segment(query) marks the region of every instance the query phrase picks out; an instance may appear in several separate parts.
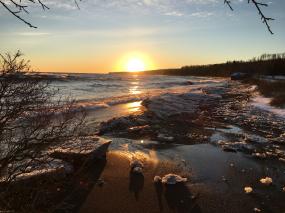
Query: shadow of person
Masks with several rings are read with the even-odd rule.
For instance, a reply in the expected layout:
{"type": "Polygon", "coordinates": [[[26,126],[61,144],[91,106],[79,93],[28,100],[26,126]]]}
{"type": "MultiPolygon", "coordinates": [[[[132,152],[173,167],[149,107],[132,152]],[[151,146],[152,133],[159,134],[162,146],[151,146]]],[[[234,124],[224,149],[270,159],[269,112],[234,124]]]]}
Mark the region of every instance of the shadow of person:
{"type": "Polygon", "coordinates": [[[157,196],[159,207],[161,213],[163,210],[162,196],[163,194],[163,184],[159,181],[160,182],[155,182],[154,184],[157,196]]]}
{"type": "Polygon", "coordinates": [[[192,194],[184,183],[178,183],[174,185],[166,185],[165,188],[165,198],[169,208],[175,212],[180,213],[200,213],[201,211],[200,207],[197,204],[192,194]]]}
{"type": "Polygon", "coordinates": [[[140,190],[141,192],[144,186],[144,175],[140,173],[135,173],[132,171],[130,171],[129,178],[129,191],[134,193],[136,201],[137,200],[139,199],[139,196],[140,190]]]}

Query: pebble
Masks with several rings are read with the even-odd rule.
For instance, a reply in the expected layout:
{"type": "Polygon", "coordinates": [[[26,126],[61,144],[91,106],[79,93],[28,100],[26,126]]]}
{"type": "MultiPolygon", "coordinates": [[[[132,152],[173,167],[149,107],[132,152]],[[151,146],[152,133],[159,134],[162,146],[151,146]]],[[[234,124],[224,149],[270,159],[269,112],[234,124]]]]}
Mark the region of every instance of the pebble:
{"type": "Polygon", "coordinates": [[[257,208],[254,208],[254,212],[261,212],[261,209],[257,208]]]}

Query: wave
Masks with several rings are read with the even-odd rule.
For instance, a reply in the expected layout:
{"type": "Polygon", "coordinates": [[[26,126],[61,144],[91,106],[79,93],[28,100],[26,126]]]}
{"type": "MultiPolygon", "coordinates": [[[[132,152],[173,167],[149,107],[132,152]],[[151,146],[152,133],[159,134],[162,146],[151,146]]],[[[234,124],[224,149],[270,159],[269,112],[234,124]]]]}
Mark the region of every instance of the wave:
{"type": "Polygon", "coordinates": [[[160,88],[166,88],[176,86],[185,86],[194,84],[190,81],[176,82],[178,81],[174,81],[170,82],[156,82],[151,84],[153,85],[160,88]]]}
{"type": "Polygon", "coordinates": [[[85,100],[78,101],[75,106],[75,108],[82,109],[90,111],[102,109],[121,104],[125,104],[143,100],[143,97],[136,97],[127,96],[123,97],[110,98],[103,100],[99,101],[85,100]]]}

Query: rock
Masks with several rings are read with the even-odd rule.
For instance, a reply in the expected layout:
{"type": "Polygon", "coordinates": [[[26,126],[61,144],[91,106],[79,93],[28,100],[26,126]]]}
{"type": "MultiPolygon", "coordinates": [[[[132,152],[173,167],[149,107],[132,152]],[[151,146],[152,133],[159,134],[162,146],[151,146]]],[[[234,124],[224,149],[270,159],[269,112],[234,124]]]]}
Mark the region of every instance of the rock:
{"type": "Polygon", "coordinates": [[[253,188],[248,186],[243,188],[245,189],[244,190],[246,194],[249,194],[253,192],[253,188]]]}
{"type": "Polygon", "coordinates": [[[98,186],[102,187],[105,183],[106,182],[102,179],[98,179],[96,183],[98,186]]]}
{"type": "Polygon", "coordinates": [[[194,83],[190,81],[187,81],[188,86],[189,85],[193,85],[194,83]]]}
{"type": "Polygon", "coordinates": [[[141,167],[134,167],[132,170],[133,173],[142,174],[143,172],[143,168],[141,167]]]}
{"type": "Polygon", "coordinates": [[[103,135],[103,134],[117,130],[123,130],[128,128],[132,126],[132,124],[130,120],[128,118],[124,117],[119,117],[121,118],[116,118],[106,122],[101,123],[100,129],[99,131],[99,135],[103,135]]]}
{"type": "Polygon", "coordinates": [[[180,183],[187,182],[187,178],[182,178],[181,176],[174,174],[167,174],[169,175],[165,175],[162,179],[162,183],[169,185],[174,185],[178,183],[180,183]]]}
{"type": "Polygon", "coordinates": [[[143,171],[143,163],[141,161],[137,160],[133,160],[130,164],[131,170],[131,172],[141,174],[143,171]]]}
{"type": "Polygon", "coordinates": [[[272,184],[273,183],[272,178],[268,177],[266,177],[261,179],[260,178],[260,182],[263,184],[268,186],[272,184]]]}
{"type": "Polygon", "coordinates": [[[219,145],[225,145],[227,143],[225,141],[221,140],[220,140],[216,143],[219,145]]]}
{"type": "Polygon", "coordinates": [[[238,151],[236,149],[228,145],[223,145],[222,147],[223,151],[228,152],[232,152],[236,153],[238,151]]]}
{"type": "Polygon", "coordinates": [[[285,191],[285,185],[282,190],[283,190],[284,193],[285,191]]]}
{"type": "Polygon", "coordinates": [[[249,78],[249,74],[240,72],[236,72],[236,73],[231,74],[231,80],[243,80],[249,78]]]}
{"type": "Polygon", "coordinates": [[[106,158],[106,154],[110,145],[112,142],[113,141],[108,141],[104,143],[97,148],[89,154],[89,159],[91,160],[98,159],[102,159],[106,158]]]}
{"type": "Polygon", "coordinates": [[[254,212],[261,212],[261,209],[257,208],[254,208],[254,212]]]}
{"type": "Polygon", "coordinates": [[[162,182],[162,178],[159,176],[155,176],[153,181],[155,182],[153,183],[161,183],[162,182]]]}

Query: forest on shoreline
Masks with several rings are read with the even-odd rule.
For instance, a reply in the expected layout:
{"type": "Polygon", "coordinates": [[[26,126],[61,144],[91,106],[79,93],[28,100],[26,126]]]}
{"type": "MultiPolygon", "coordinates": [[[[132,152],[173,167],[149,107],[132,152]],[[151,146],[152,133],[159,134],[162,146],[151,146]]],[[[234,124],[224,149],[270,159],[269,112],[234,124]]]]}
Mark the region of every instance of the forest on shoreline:
{"type": "MultiPolygon", "coordinates": [[[[256,76],[265,75],[274,76],[285,75],[285,52],[280,54],[264,54],[259,57],[255,57],[252,59],[245,61],[229,61],[225,63],[204,65],[200,65],[184,66],[180,68],[172,69],[163,69],[153,70],[141,73],[142,74],[148,74],[169,75],[192,76],[200,76],[223,77],[230,77],[234,73],[238,72],[245,73],[251,76],[256,76]]],[[[120,72],[115,74],[122,74],[126,72],[120,72]]]]}

